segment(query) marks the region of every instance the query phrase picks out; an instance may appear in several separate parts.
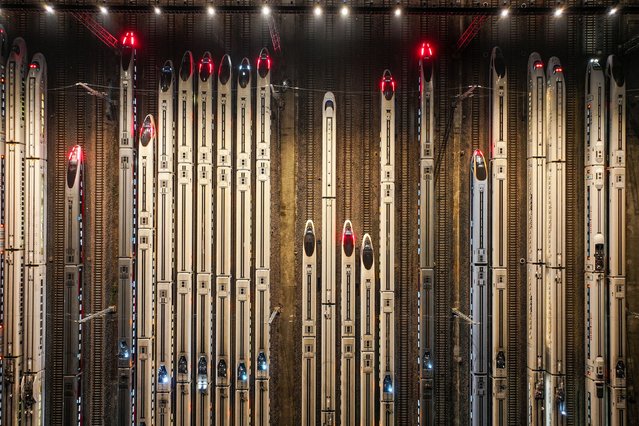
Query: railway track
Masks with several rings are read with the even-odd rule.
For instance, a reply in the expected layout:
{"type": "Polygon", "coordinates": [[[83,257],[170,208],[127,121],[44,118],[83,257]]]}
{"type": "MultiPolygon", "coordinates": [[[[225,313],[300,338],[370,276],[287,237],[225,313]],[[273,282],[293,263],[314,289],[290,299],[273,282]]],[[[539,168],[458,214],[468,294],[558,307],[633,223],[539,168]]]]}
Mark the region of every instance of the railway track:
{"type": "MultiPolygon", "coordinates": [[[[520,235],[519,216],[519,199],[517,195],[519,190],[518,180],[519,168],[519,149],[518,128],[521,116],[520,105],[520,96],[515,95],[509,97],[508,110],[508,144],[507,148],[508,162],[508,245],[508,302],[508,358],[507,363],[509,396],[508,397],[508,424],[518,424],[521,419],[520,411],[522,407],[519,398],[519,378],[522,373],[519,363],[519,343],[523,322],[519,316],[521,303],[519,286],[520,278],[520,260],[522,256],[519,249],[520,235]]],[[[519,73],[515,61],[511,59],[509,69],[514,71],[508,73],[508,91],[512,94],[519,93],[519,73]]],[[[511,35],[517,29],[515,25],[510,24],[511,35]]]]}
{"type": "MultiPolygon", "coordinates": [[[[65,205],[65,191],[64,178],[66,171],[66,105],[67,105],[65,92],[53,92],[55,111],[55,146],[54,175],[56,179],[53,193],[54,201],[53,205],[61,206],[65,205]]],[[[52,339],[52,383],[50,421],[54,424],[62,424],[63,390],[63,367],[64,339],[52,339]]],[[[64,250],[53,250],[53,278],[51,296],[51,306],[64,306],[64,250]]],[[[65,239],[64,229],[65,231],[64,209],[54,209],[53,243],[52,247],[64,247],[65,239]]],[[[52,309],[52,329],[51,336],[64,336],[64,311],[60,309],[52,309]]],[[[57,42],[56,56],[61,58],[67,26],[67,20],[66,16],[59,16],[58,21],[58,26],[56,34],[57,42]]],[[[62,87],[65,83],[66,73],[55,73],[55,87],[62,87]]]]}
{"type": "MultiPolygon", "coordinates": [[[[410,118],[408,105],[410,100],[415,98],[409,95],[415,91],[414,86],[410,84],[409,73],[409,60],[401,60],[400,79],[401,86],[399,100],[399,139],[400,165],[399,186],[396,191],[400,197],[398,220],[394,231],[396,236],[399,235],[400,277],[396,282],[396,319],[396,329],[399,333],[399,344],[396,349],[403,348],[408,350],[395,350],[395,356],[397,361],[396,372],[396,387],[398,391],[396,400],[397,424],[407,425],[412,424],[415,417],[413,411],[415,380],[417,374],[414,370],[415,365],[413,353],[416,339],[413,327],[416,322],[415,307],[413,300],[415,278],[414,257],[412,250],[412,242],[417,240],[416,227],[411,226],[412,232],[403,232],[403,224],[412,223],[411,195],[410,191],[414,167],[410,164],[409,159],[414,160],[416,156],[411,156],[410,147],[414,134],[410,118]]],[[[401,27],[402,38],[408,39],[410,26],[408,20],[403,20],[401,27]]]]}
{"type": "MultiPolygon", "coordinates": [[[[583,266],[581,252],[577,247],[583,247],[582,240],[576,236],[581,233],[583,220],[582,210],[578,208],[578,190],[584,174],[576,172],[582,168],[583,148],[578,146],[577,132],[566,131],[566,204],[566,253],[567,259],[579,259],[575,262],[569,262],[566,266],[566,294],[576,295],[566,299],[566,319],[579,318],[583,311],[578,306],[583,299],[584,292],[583,277],[583,266]]],[[[570,416],[567,424],[579,424],[582,412],[578,403],[580,396],[579,390],[583,382],[583,359],[580,355],[581,351],[569,349],[583,347],[581,327],[574,327],[566,326],[566,387],[567,409],[569,413],[575,413],[575,416],[570,416]]],[[[576,68],[579,62],[573,49],[568,49],[567,68],[575,72],[567,74],[567,96],[566,100],[567,124],[567,129],[576,128],[575,118],[579,115],[577,83],[580,69],[576,68]]],[[[570,17],[568,28],[568,40],[574,42],[578,35],[579,25],[570,17]]]]}
{"type": "MultiPolygon", "coordinates": [[[[440,131],[437,135],[438,140],[435,156],[441,159],[441,166],[436,177],[436,198],[437,202],[436,227],[436,233],[435,304],[435,367],[437,371],[435,378],[435,394],[436,424],[446,424],[452,416],[450,412],[452,392],[451,352],[451,307],[449,301],[451,297],[450,282],[450,268],[452,244],[450,223],[447,219],[452,202],[449,187],[449,155],[445,152],[437,152],[444,149],[443,142],[444,132],[440,131]]],[[[436,120],[438,129],[445,129],[450,100],[446,94],[448,89],[448,79],[449,59],[444,55],[438,55],[436,70],[439,77],[435,90],[438,114],[436,120]]],[[[447,17],[438,17],[438,43],[442,46],[447,44],[447,17]]]]}
{"type": "MultiPolygon", "coordinates": [[[[105,162],[107,161],[104,146],[105,117],[104,104],[102,100],[97,100],[95,110],[96,114],[95,141],[95,168],[94,187],[95,213],[93,223],[94,234],[93,243],[93,262],[92,311],[96,312],[104,309],[104,254],[105,250],[104,213],[106,207],[104,201],[105,162]]],[[[91,322],[91,337],[92,347],[91,356],[92,362],[90,367],[91,375],[90,379],[91,399],[91,425],[103,425],[103,394],[101,390],[103,386],[103,359],[102,350],[95,352],[96,343],[98,343],[98,348],[102,348],[104,344],[104,320],[98,319],[91,322]]],[[[97,84],[104,85],[104,68],[105,54],[101,52],[96,63],[97,84]]]]}

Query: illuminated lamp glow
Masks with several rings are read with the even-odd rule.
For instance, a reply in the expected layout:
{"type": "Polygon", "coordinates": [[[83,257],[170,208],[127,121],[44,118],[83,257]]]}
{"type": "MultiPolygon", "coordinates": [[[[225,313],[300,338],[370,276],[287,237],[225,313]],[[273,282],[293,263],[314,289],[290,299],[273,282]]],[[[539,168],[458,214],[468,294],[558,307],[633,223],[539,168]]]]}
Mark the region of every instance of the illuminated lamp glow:
{"type": "Polygon", "coordinates": [[[154,9],[154,13],[158,15],[161,14],[161,9],[157,6],[155,6],[154,9]]]}
{"type": "Polygon", "coordinates": [[[53,6],[49,5],[50,4],[46,4],[45,3],[44,8],[46,12],[51,14],[54,13],[54,9],[53,6]]]}
{"type": "Polygon", "coordinates": [[[553,13],[555,17],[560,17],[563,13],[563,9],[562,7],[558,7],[553,13]]]}
{"type": "Polygon", "coordinates": [[[501,10],[500,15],[503,18],[507,17],[509,14],[509,9],[507,8],[505,8],[501,10]]]}
{"type": "Polygon", "coordinates": [[[539,69],[543,68],[543,63],[539,61],[537,61],[536,63],[535,61],[534,67],[535,69],[539,69]]]}
{"type": "Polygon", "coordinates": [[[615,15],[617,13],[618,9],[617,7],[612,7],[609,12],[608,11],[609,16],[615,15]]]}
{"type": "Polygon", "coordinates": [[[345,17],[349,15],[349,11],[348,6],[344,5],[343,5],[340,10],[340,12],[341,16],[345,17]]]}
{"type": "Polygon", "coordinates": [[[400,17],[402,15],[402,11],[400,7],[397,7],[394,11],[394,16],[396,17],[400,17]]]}
{"type": "Polygon", "coordinates": [[[207,11],[208,15],[211,16],[215,15],[215,8],[212,6],[208,6],[207,11]]]}
{"type": "Polygon", "coordinates": [[[323,12],[323,11],[320,5],[318,4],[314,6],[314,8],[313,12],[315,16],[321,16],[323,12]]]}
{"type": "Polygon", "coordinates": [[[433,50],[430,44],[431,43],[423,42],[420,48],[420,58],[428,57],[432,57],[433,55],[433,50]]]}
{"type": "Polygon", "coordinates": [[[563,72],[563,68],[560,66],[559,66],[555,68],[555,72],[563,72]]]}
{"type": "Polygon", "coordinates": [[[266,16],[270,15],[271,11],[270,7],[269,6],[265,4],[266,5],[263,5],[261,10],[263,15],[266,16]]]}
{"type": "Polygon", "coordinates": [[[99,6],[99,9],[101,13],[105,15],[108,14],[108,10],[106,6],[99,6]]]}

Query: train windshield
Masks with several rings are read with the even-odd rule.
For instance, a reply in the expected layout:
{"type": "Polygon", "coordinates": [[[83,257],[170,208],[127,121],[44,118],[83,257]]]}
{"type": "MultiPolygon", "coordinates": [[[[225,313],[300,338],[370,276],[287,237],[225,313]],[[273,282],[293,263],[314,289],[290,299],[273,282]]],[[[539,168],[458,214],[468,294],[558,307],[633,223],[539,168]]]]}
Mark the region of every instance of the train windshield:
{"type": "Polygon", "coordinates": [[[305,234],[304,239],[304,250],[307,257],[308,257],[312,256],[314,251],[315,245],[315,237],[312,229],[309,225],[305,234]]]}
{"type": "Polygon", "coordinates": [[[140,137],[140,141],[143,146],[147,146],[153,137],[153,127],[152,125],[149,117],[147,117],[144,122],[140,137]]]}
{"type": "Polygon", "coordinates": [[[173,67],[169,64],[165,64],[161,70],[160,77],[160,89],[164,92],[168,91],[172,83],[173,75],[173,67]]]}
{"type": "Polygon", "coordinates": [[[259,59],[258,57],[257,66],[258,73],[261,78],[265,78],[268,73],[270,69],[271,61],[267,51],[264,49],[261,53],[259,59]]]}
{"type": "Polygon", "coordinates": [[[368,270],[372,269],[374,259],[374,255],[372,247],[369,241],[366,241],[362,253],[362,259],[364,267],[368,270]]]}
{"type": "Polygon", "coordinates": [[[244,88],[249,84],[250,78],[250,66],[248,62],[248,60],[244,59],[241,64],[239,69],[238,84],[243,88],[244,88]]]}
{"type": "Polygon", "coordinates": [[[476,154],[475,157],[475,175],[477,179],[481,181],[486,180],[487,176],[486,167],[483,156],[480,154],[476,154]]]}
{"type": "Polygon", "coordinates": [[[190,52],[186,52],[183,57],[180,69],[180,78],[184,81],[188,80],[192,74],[192,56],[190,52]]]}
{"type": "Polygon", "coordinates": [[[226,55],[222,60],[219,70],[218,75],[220,84],[221,84],[225,85],[229,80],[231,76],[231,67],[230,58],[226,55]]]}
{"type": "Polygon", "coordinates": [[[122,70],[126,72],[129,68],[132,60],[133,54],[133,49],[129,46],[124,46],[122,50],[122,58],[121,62],[122,70]]]}
{"type": "Polygon", "coordinates": [[[207,56],[203,57],[199,64],[199,77],[201,81],[206,82],[210,77],[213,73],[213,63],[209,55],[205,55],[207,56]]]}

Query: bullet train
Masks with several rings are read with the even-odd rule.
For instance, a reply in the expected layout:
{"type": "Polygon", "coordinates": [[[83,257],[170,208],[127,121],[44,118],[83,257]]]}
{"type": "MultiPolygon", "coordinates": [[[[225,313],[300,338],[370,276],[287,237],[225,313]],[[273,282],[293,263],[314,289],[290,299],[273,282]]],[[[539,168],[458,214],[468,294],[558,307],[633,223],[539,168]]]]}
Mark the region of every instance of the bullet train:
{"type": "Polygon", "coordinates": [[[508,121],[508,83],[505,59],[499,47],[495,47],[492,52],[490,66],[490,80],[491,96],[489,101],[490,115],[490,141],[491,145],[489,194],[490,204],[490,251],[489,264],[491,281],[490,300],[492,305],[491,348],[490,360],[492,420],[495,425],[505,426],[507,422],[508,389],[507,384],[508,327],[507,308],[508,294],[507,290],[508,278],[507,274],[508,260],[508,179],[507,141],[508,121]]]}
{"type": "Polygon", "coordinates": [[[607,137],[605,79],[603,68],[597,60],[593,59],[588,64],[586,74],[584,123],[585,121],[585,161],[584,165],[585,179],[585,251],[585,326],[586,396],[585,407],[587,424],[605,424],[607,415],[606,405],[607,393],[605,384],[606,346],[605,332],[606,328],[606,287],[605,283],[607,226],[606,219],[607,196],[605,182],[605,158],[607,137]]]}
{"type": "Polygon", "coordinates": [[[316,380],[317,376],[316,361],[317,353],[316,346],[317,324],[317,246],[315,230],[312,220],[307,220],[302,245],[303,250],[302,277],[302,315],[303,319],[302,338],[302,412],[301,425],[306,426],[315,426],[316,422],[316,380]]]}
{"type": "Polygon", "coordinates": [[[434,384],[434,338],[435,332],[434,323],[435,239],[435,216],[434,139],[435,122],[434,117],[434,67],[433,50],[429,43],[423,43],[420,49],[420,60],[419,64],[420,80],[420,104],[418,125],[420,142],[419,230],[419,257],[420,265],[419,314],[420,397],[419,404],[420,425],[433,426],[435,419],[433,388],[434,384]]]}
{"type": "Polygon", "coordinates": [[[249,409],[249,391],[251,371],[251,294],[252,216],[251,192],[252,168],[252,94],[251,90],[252,74],[250,63],[248,59],[244,58],[239,65],[237,79],[236,128],[235,142],[236,156],[235,217],[235,242],[235,354],[236,360],[235,393],[235,425],[246,425],[250,424],[249,409]]]}
{"type": "Polygon", "coordinates": [[[214,187],[213,164],[213,130],[214,126],[213,95],[215,86],[214,64],[210,53],[206,51],[198,63],[197,107],[196,120],[194,124],[197,131],[196,140],[197,145],[196,166],[196,189],[195,260],[196,283],[195,294],[196,321],[194,322],[195,350],[193,358],[196,384],[193,408],[195,425],[209,425],[211,417],[211,368],[212,363],[211,342],[212,318],[211,319],[212,271],[213,191],[214,187]]]}
{"type": "Polygon", "coordinates": [[[154,366],[155,402],[154,413],[155,423],[160,426],[167,426],[171,424],[172,414],[171,394],[174,377],[173,368],[174,363],[173,352],[174,331],[173,314],[173,294],[175,271],[174,246],[174,193],[175,111],[174,107],[176,85],[174,68],[171,61],[166,61],[160,71],[158,94],[157,141],[157,176],[155,213],[157,241],[156,252],[156,286],[154,331],[155,341],[154,366]]]}
{"type": "Polygon", "coordinates": [[[608,157],[609,161],[608,208],[608,236],[609,240],[608,253],[608,268],[609,340],[609,366],[607,376],[610,382],[610,426],[627,425],[627,409],[626,382],[627,366],[626,281],[626,238],[625,234],[626,226],[625,202],[626,194],[626,101],[624,69],[619,58],[612,55],[607,58],[606,73],[609,80],[609,108],[608,112],[609,136],[608,157]]]}
{"type": "Polygon", "coordinates": [[[256,196],[255,263],[255,341],[254,362],[255,368],[254,423],[261,426],[270,424],[270,395],[269,391],[270,371],[269,366],[270,358],[270,260],[271,246],[270,242],[271,220],[271,166],[270,162],[271,142],[271,59],[268,51],[265,47],[260,53],[256,65],[257,72],[256,79],[256,185],[255,192],[256,196]]]}
{"type": "Polygon", "coordinates": [[[216,305],[215,348],[216,352],[215,365],[216,386],[215,393],[215,426],[229,425],[231,420],[230,391],[230,375],[229,368],[233,368],[231,364],[231,331],[230,327],[231,267],[231,186],[232,150],[232,85],[232,69],[230,57],[225,54],[220,63],[218,72],[216,162],[217,167],[216,190],[216,293],[216,305]]]}
{"type": "Polygon", "coordinates": [[[142,424],[151,424],[152,414],[154,360],[152,351],[154,342],[153,327],[153,308],[152,304],[155,295],[154,286],[154,197],[155,167],[156,128],[153,116],[147,114],[140,128],[137,173],[139,181],[137,197],[138,213],[138,235],[136,275],[137,279],[137,296],[136,308],[137,318],[136,322],[137,326],[136,393],[136,417],[138,422],[142,424]]]}
{"type": "MultiPolygon", "coordinates": [[[[5,213],[4,209],[0,209],[0,369],[4,371],[2,358],[4,358],[5,349],[4,338],[4,317],[5,261],[5,213]]],[[[1,205],[5,205],[5,200],[6,164],[5,160],[6,148],[6,119],[7,107],[6,102],[0,102],[0,201],[1,205]]],[[[0,26],[0,99],[6,99],[6,65],[9,49],[9,43],[8,36],[3,26],[0,26]]],[[[5,409],[4,400],[3,396],[5,392],[4,386],[0,386],[0,422],[4,419],[5,409]]]]}
{"type": "Polygon", "coordinates": [[[135,201],[134,194],[135,176],[134,153],[136,125],[135,87],[136,83],[136,61],[135,34],[127,31],[122,41],[120,78],[119,151],[119,199],[118,250],[119,284],[117,309],[118,315],[118,410],[120,424],[130,423],[134,405],[133,383],[135,376],[133,369],[134,364],[134,331],[136,327],[133,299],[135,293],[134,270],[134,231],[135,201]]]}
{"type": "Polygon", "coordinates": [[[565,209],[566,201],[565,181],[566,177],[566,94],[563,68],[558,58],[552,57],[547,63],[546,112],[547,133],[546,152],[546,219],[545,306],[545,319],[546,329],[544,346],[546,354],[545,402],[546,424],[557,425],[565,424],[567,419],[566,382],[566,358],[565,277],[566,213],[565,209]]]}
{"type": "Polygon", "coordinates": [[[343,227],[342,238],[341,269],[341,300],[340,304],[341,334],[340,384],[341,405],[340,410],[340,425],[355,425],[355,371],[356,367],[355,352],[355,316],[356,285],[355,256],[355,237],[351,220],[346,220],[343,227]]]}
{"type": "Polygon", "coordinates": [[[394,407],[395,393],[395,314],[394,310],[395,298],[395,279],[394,275],[395,265],[395,240],[394,236],[395,222],[395,160],[395,82],[389,70],[384,70],[380,86],[381,112],[380,149],[381,172],[380,221],[380,274],[380,355],[379,359],[380,385],[380,411],[381,425],[393,425],[395,421],[395,411],[394,407]]]}
{"type": "Polygon", "coordinates": [[[488,296],[488,264],[489,250],[487,246],[489,242],[488,235],[489,222],[488,215],[488,195],[489,191],[488,168],[483,153],[479,150],[475,150],[472,155],[470,166],[470,237],[470,274],[471,280],[470,293],[471,297],[470,310],[473,321],[470,332],[471,411],[471,425],[486,425],[490,423],[489,405],[488,360],[488,349],[490,340],[489,327],[489,318],[490,302],[488,296]]]}
{"type": "Polygon", "coordinates": [[[21,396],[23,403],[23,421],[27,424],[40,424],[44,423],[45,391],[46,312],[47,216],[47,99],[47,71],[46,60],[42,54],[36,52],[29,66],[26,87],[27,118],[26,137],[27,144],[25,166],[26,171],[25,182],[25,270],[23,338],[24,358],[21,396]]]}
{"type": "Polygon", "coordinates": [[[530,424],[543,424],[544,384],[544,321],[545,317],[544,292],[545,235],[544,230],[545,219],[546,133],[545,99],[546,81],[543,62],[536,52],[530,55],[528,63],[528,108],[527,179],[527,298],[528,308],[527,323],[529,344],[527,357],[528,377],[528,415],[530,424]]]}
{"type": "Polygon", "coordinates": [[[321,275],[321,327],[322,337],[321,360],[320,423],[325,426],[336,424],[336,327],[336,291],[335,286],[336,268],[335,261],[336,257],[334,239],[336,235],[336,124],[336,106],[334,94],[328,91],[324,97],[322,105],[322,241],[326,242],[322,244],[321,275]]]}
{"type": "Polygon", "coordinates": [[[84,161],[82,148],[78,144],[71,149],[68,157],[67,170],[65,182],[65,234],[64,243],[65,247],[64,288],[64,336],[63,379],[64,395],[63,424],[80,424],[82,408],[80,375],[82,366],[81,360],[82,332],[82,326],[79,322],[83,314],[82,300],[83,286],[82,274],[83,270],[83,234],[84,190],[83,186],[84,174],[84,161]]]}
{"type": "Polygon", "coordinates": [[[175,305],[176,315],[175,332],[176,340],[174,349],[176,366],[175,377],[177,383],[175,391],[175,419],[178,424],[190,424],[191,418],[192,337],[193,265],[193,220],[194,194],[193,185],[194,141],[193,137],[194,115],[194,93],[195,73],[192,53],[188,51],[183,55],[178,75],[177,116],[177,165],[176,230],[176,265],[177,287],[175,305]]]}
{"type": "Polygon", "coordinates": [[[21,375],[24,367],[22,341],[23,331],[22,310],[23,292],[24,238],[24,178],[26,123],[24,104],[25,100],[24,86],[27,78],[28,62],[26,44],[22,38],[16,38],[13,42],[6,69],[6,108],[5,181],[5,222],[6,226],[5,243],[3,308],[5,333],[4,340],[3,381],[3,412],[6,424],[18,424],[20,415],[20,391],[21,375]]]}
{"type": "Polygon", "coordinates": [[[375,321],[376,311],[375,255],[371,238],[369,234],[365,234],[362,241],[360,264],[360,298],[359,302],[360,310],[360,424],[370,426],[375,424],[376,401],[375,397],[376,383],[375,377],[376,357],[376,325],[375,321]]]}

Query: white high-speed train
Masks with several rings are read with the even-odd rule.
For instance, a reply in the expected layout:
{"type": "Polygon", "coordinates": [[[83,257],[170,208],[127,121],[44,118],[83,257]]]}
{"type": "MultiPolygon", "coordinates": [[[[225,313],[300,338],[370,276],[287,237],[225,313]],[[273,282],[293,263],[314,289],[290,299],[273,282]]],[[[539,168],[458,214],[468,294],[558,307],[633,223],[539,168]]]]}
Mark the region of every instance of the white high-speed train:
{"type": "Polygon", "coordinates": [[[251,190],[252,170],[251,158],[252,150],[252,73],[249,60],[245,57],[239,65],[237,79],[236,126],[235,142],[236,146],[235,237],[235,361],[236,368],[235,385],[235,424],[238,426],[250,424],[249,410],[251,365],[251,300],[250,296],[251,278],[252,234],[251,226],[252,218],[251,190]]]}
{"type": "Polygon", "coordinates": [[[435,186],[434,131],[435,127],[434,114],[434,65],[433,50],[429,43],[423,43],[420,49],[420,60],[419,64],[420,82],[419,134],[420,142],[419,229],[420,286],[419,293],[419,316],[420,398],[419,403],[420,425],[430,426],[434,425],[435,419],[433,388],[434,384],[434,338],[435,332],[434,315],[435,303],[434,299],[435,263],[435,186]]]}
{"type": "Polygon", "coordinates": [[[529,422],[534,425],[543,424],[544,414],[544,320],[545,316],[544,293],[545,235],[544,231],[545,221],[546,133],[545,99],[546,81],[543,63],[538,53],[534,52],[529,56],[528,65],[527,119],[528,125],[527,161],[527,323],[529,343],[527,347],[528,389],[528,410],[529,422]]]}
{"type": "Polygon", "coordinates": [[[270,397],[269,388],[270,374],[269,363],[271,358],[270,353],[270,261],[271,245],[270,241],[271,223],[271,164],[270,160],[271,144],[271,59],[268,51],[265,47],[261,51],[257,60],[256,91],[256,185],[255,192],[256,196],[255,263],[255,321],[254,325],[255,341],[254,363],[255,367],[254,423],[261,426],[270,424],[270,397]]]}
{"type": "MultiPolygon", "coordinates": [[[[6,178],[5,174],[6,134],[6,119],[7,107],[6,102],[0,102],[0,204],[5,205],[5,186],[6,178]]],[[[0,24],[0,81],[5,82],[4,84],[0,84],[0,99],[6,99],[6,62],[9,50],[9,39],[4,27],[0,24]]],[[[0,209],[0,269],[4,272],[0,274],[0,300],[4,300],[5,280],[4,267],[5,269],[5,213],[4,209],[0,209]]],[[[4,302],[0,306],[0,354],[3,359],[5,350],[4,337],[5,326],[4,315],[4,302]]],[[[5,389],[2,384],[0,387],[0,420],[4,420],[5,416],[4,395],[6,395],[5,389]]],[[[4,364],[0,358],[0,369],[4,364]]]]}
{"type": "Polygon", "coordinates": [[[626,97],[624,69],[619,58],[611,54],[608,58],[606,66],[606,74],[609,79],[609,109],[608,114],[609,128],[609,145],[608,157],[609,161],[608,228],[609,235],[608,258],[609,352],[609,361],[608,376],[610,383],[610,426],[621,426],[627,423],[626,371],[627,366],[626,281],[626,215],[625,211],[626,188],[626,97]]]}
{"type": "Polygon", "coordinates": [[[216,352],[215,365],[216,386],[215,393],[215,426],[230,425],[231,416],[230,397],[230,375],[229,370],[231,359],[231,328],[230,305],[231,290],[230,286],[231,274],[231,249],[232,231],[231,222],[232,148],[233,144],[232,135],[232,72],[230,56],[225,55],[222,59],[219,66],[218,75],[216,162],[217,166],[216,195],[216,302],[215,348],[216,352]]]}
{"type": "Polygon", "coordinates": [[[324,97],[322,105],[322,239],[322,262],[321,279],[322,283],[321,294],[321,331],[322,335],[321,362],[321,383],[320,400],[321,417],[320,421],[322,425],[332,425],[336,423],[336,330],[336,290],[335,286],[336,268],[335,261],[336,257],[334,239],[336,232],[336,107],[334,94],[328,91],[324,97]]]}
{"type": "Polygon", "coordinates": [[[607,133],[606,110],[605,79],[603,68],[597,60],[593,59],[588,64],[586,73],[584,122],[585,144],[585,209],[584,238],[585,248],[584,252],[585,272],[585,352],[586,396],[585,407],[587,424],[605,425],[607,416],[607,392],[605,384],[606,356],[606,292],[605,273],[607,228],[606,219],[607,198],[605,180],[605,162],[607,133]]]}
{"type": "Polygon", "coordinates": [[[136,122],[135,88],[136,82],[136,46],[134,32],[127,32],[122,41],[120,77],[119,150],[119,184],[118,265],[119,283],[117,308],[118,320],[118,404],[119,424],[130,424],[132,418],[135,394],[133,390],[134,372],[134,352],[133,332],[136,326],[133,311],[133,299],[135,283],[133,279],[135,237],[134,230],[136,201],[134,196],[135,176],[135,155],[134,151],[136,122]]]}
{"type": "Polygon", "coordinates": [[[174,193],[175,111],[174,107],[176,86],[174,69],[171,61],[166,61],[160,71],[158,94],[157,141],[157,177],[155,214],[157,239],[156,254],[156,290],[154,332],[155,338],[154,357],[155,371],[154,375],[155,393],[154,419],[158,426],[170,426],[172,417],[171,397],[173,378],[173,340],[174,333],[173,312],[173,289],[175,280],[174,243],[174,193]]]}
{"type": "Polygon", "coordinates": [[[546,137],[546,160],[547,168],[545,197],[546,205],[546,225],[545,300],[545,320],[546,328],[544,345],[546,354],[545,365],[546,372],[545,385],[545,401],[546,424],[555,425],[565,424],[567,416],[566,387],[566,349],[565,286],[566,204],[565,184],[566,174],[566,92],[563,68],[558,58],[553,57],[548,60],[546,76],[547,80],[546,97],[546,122],[547,126],[546,137]]]}
{"type": "Polygon", "coordinates": [[[6,179],[4,208],[6,229],[6,240],[4,266],[4,322],[3,399],[3,413],[6,424],[18,424],[20,417],[20,393],[21,374],[23,370],[23,349],[22,344],[23,326],[22,317],[24,249],[24,180],[26,121],[24,105],[25,99],[24,87],[27,76],[28,62],[26,43],[22,38],[16,38],[13,42],[6,69],[6,114],[5,175],[6,179]]]}
{"type": "Polygon", "coordinates": [[[508,129],[508,83],[505,59],[499,47],[495,47],[492,52],[490,66],[490,135],[491,147],[490,170],[490,255],[489,260],[491,288],[490,295],[492,317],[491,336],[491,368],[492,420],[495,425],[505,426],[507,422],[508,395],[506,362],[508,353],[508,314],[507,306],[508,296],[507,288],[508,280],[507,272],[508,260],[508,179],[507,141],[508,129]]]}
{"type": "Polygon", "coordinates": [[[153,351],[154,338],[153,329],[153,303],[155,291],[154,266],[154,204],[155,164],[156,130],[154,117],[148,114],[141,125],[139,140],[137,172],[139,190],[137,194],[138,216],[138,233],[136,282],[137,282],[136,322],[137,326],[136,393],[136,418],[139,423],[150,424],[152,419],[153,381],[154,364],[153,351]]]}
{"type": "Polygon", "coordinates": [[[488,230],[489,226],[488,211],[488,194],[489,190],[488,169],[483,153],[479,150],[475,150],[471,158],[470,167],[470,272],[471,281],[470,292],[471,297],[470,310],[473,321],[470,331],[471,415],[471,425],[489,425],[489,414],[488,351],[490,339],[488,319],[489,315],[490,303],[488,297],[488,267],[489,245],[488,230]]]}
{"type": "Polygon", "coordinates": [[[342,238],[341,271],[341,299],[340,303],[341,335],[340,382],[341,397],[340,406],[340,425],[355,425],[355,372],[356,368],[355,349],[355,307],[356,291],[355,236],[351,220],[346,220],[343,227],[342,238]]]}
{"type": "Polygon", "coordinates": [[[376,307],[375,255],[371,238],[369,234],[363,234],[360,263],[360,298],[359,302],[360,310],[360,425],[371,426],[376,424],[376,401],[375,397],[376,385],[375,375],[376,360],[376,307]]]}
{"type": "Polygon", "coordinates": [[[192,53],[188,50],[183,56],[178,74],[177,117],[177,159],[176,236],[176,263],[177,287],[175,304],[176,316],[175,329],[176,345],[174,349],[176,364],[175,419],[178,424],[190,424],[191,420],[192,335],[193,279],[193,218],[194,196],[193,184],[194,144],[194,93],[195,73],[192,53]]]}
{"type": "Polygon", "coordinates": [[[380,355],[379,359],[380,415],[382,426],[395,424],[395,325],[394,296],[395,284],[395,240],[394,236],[395,222],[395,88],[395,82],[389,70],[384,70],[380,86],[381,114],[380,149],[381,153],[380,158],[381,165],[380,223],[379,275],[380,279],[380,355]]]}
{"type": "Polygon", "coordinates": [[[302,418],[301,425],[306,426],[314,426],[316,422],[316,382],[317,375],[316,371],[317,357],[316,343],[317,327],[317,252],[315,230],[312,220],[307,220],[303,238],[302,289],[302,361],[302,418]]]}
{"type": "Polygon", "coordinates": [[[214,65],[210,52],[205,52],[198,63],[198,80],[196,104],[197,110],[195,125],[197,133],[196,138],[196,193],[195,256],[195,269],[196,277],[195,298],[196,320],[194,324],[195,352],[193,356],[196,392],[193,399],[194,420],[196,425],[208,425],[211,418],[211,382],[210,367],[212,363],[211,342],[212,320],[211,316],[213,243],[212,239],[213,223],[213,196],[214,186],[213,163],[213,131],[214,127],[213,96],[215,86],[214,65]]]}
{"type": "Polygon", "coordinates": [[[65,232],[64,247],[65,251],[64,288],[64,343],[63,366],[63,384],[65,391],[63,397],[63,424],[80,424],[82,407],[81,394],[81,362],[82,326],[79,322],[82,316],[82,297],[83,283],[82,279],[83,263],[83,234],[84,190],[83,186],[84,174],[84,161],[82,148],[78,144],[72,148],[68,158],[67,172],[65,178],[65,232]]]}
{"type": "Polygon", "coordinates": [[[21,397],[23,401],[23,421],[28,424],[42,424],[44,420],[45,391],[46,310],[47,218],[47,69],[45,57],[37,52],[30,62],[26,85],[26,125],[25,195],[25,274],[23,329],[24,359],[21,397]]]}

